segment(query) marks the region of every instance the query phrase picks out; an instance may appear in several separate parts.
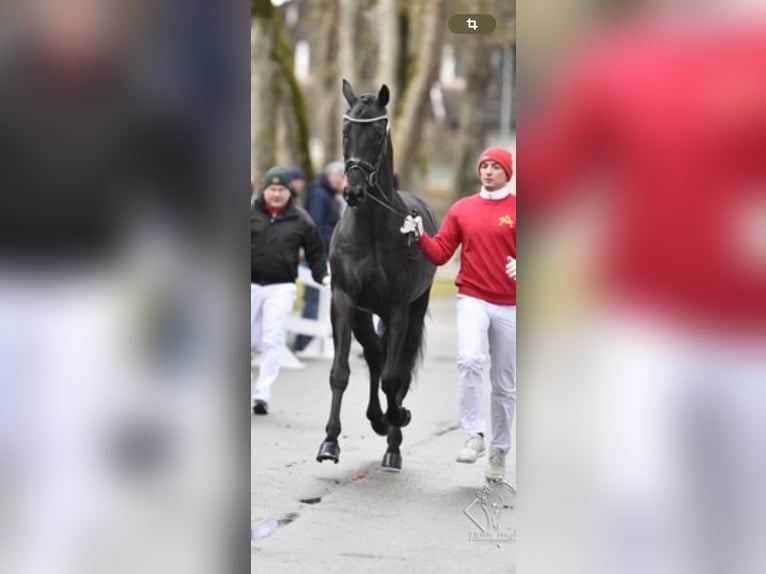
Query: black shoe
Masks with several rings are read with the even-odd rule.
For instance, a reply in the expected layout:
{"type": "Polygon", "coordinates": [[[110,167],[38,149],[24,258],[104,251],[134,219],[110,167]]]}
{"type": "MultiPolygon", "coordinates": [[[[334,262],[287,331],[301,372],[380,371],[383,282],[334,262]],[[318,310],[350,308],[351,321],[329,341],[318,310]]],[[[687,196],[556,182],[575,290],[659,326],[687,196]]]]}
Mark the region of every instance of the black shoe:
{"type": "Polygon", "coordinates": [[[261,400],[255,400],[253,407],[253,413],[257,415],[268,415],[268,405],[265,401],[261,400]]]}

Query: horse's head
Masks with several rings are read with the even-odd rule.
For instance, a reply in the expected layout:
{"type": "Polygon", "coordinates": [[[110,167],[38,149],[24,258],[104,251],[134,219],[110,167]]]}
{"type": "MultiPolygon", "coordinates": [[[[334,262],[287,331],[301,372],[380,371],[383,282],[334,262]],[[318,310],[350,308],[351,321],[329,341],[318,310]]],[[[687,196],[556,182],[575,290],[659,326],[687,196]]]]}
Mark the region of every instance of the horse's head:
{"type": "Polygon", "coordinates": [[[342,91],[350,107],[344,116],[343,129],[343,149],[347,182],[343,195],[349,206],[354,207],[364,201],[372,188],[378,185],[380,177],[380,171],[390,146],[390,122],[386,108],[390,96],[388,88],[384,83],[377,94],[365,93],[358,97],[353,92],[351,85],[344,79],[342,91]]]}

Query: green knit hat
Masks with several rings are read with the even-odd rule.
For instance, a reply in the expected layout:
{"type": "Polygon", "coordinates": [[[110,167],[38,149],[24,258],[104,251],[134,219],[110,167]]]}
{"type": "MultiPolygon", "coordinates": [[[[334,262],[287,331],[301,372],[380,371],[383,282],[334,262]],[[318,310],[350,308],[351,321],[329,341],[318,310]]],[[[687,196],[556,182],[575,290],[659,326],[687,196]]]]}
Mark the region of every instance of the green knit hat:
{"type": "Polygon", "coordinates": [[[263,178],[263,189],[271,185],[280,185],[292,191],[291,184],[291,177],[289,172],[286,168],[276,167],[271,167],[266,173],[263,178]]]}

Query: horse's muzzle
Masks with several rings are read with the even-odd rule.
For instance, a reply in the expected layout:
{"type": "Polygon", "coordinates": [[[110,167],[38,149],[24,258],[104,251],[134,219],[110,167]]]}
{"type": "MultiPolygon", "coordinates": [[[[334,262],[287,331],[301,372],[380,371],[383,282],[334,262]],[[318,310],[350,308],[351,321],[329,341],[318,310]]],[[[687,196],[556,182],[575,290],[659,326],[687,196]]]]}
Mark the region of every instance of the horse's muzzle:
{"type": "Polygon", "coordinates": [[[364,190],[361,186],[347,186],[343,192],[343,196],[346,202],[350,207],[354,207],[362,203],[366,196],[364,190]]]}

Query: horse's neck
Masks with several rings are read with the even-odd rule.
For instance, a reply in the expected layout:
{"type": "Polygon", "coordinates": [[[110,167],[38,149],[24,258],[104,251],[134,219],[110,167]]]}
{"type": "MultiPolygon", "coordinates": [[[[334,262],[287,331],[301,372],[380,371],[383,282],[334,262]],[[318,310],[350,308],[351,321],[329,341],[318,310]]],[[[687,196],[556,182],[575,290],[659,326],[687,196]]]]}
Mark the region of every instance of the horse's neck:
{"type": "Polygon", "coordinates": [[[373,199],[368,197],[364,204],[358,207],[355,213],[358,225],[356,233],[368,238],[371,243],[379,241],[392,241],[400,237],[399,229],[404,218],[401,214],[406,211],[404,203],[394,187],[393,166],[393,151],[390,139],[387,144],[386,156],[380,171],[378,183],[379,189],[369,190],[369,193],[374,194],[376,199],[391,207],[394,211],[388,209],[373,199]]]}
{"type": "Polygon", "coordinates": [[[392,208],[395,212],[388,209],[374,200],[369,198],[355,210],[355,215],[357,222],[357,232],[366,237],[372,242],[383,241],[389,241],[400,236],[399,228],[404,218],[399,212],[403,212],[404,207],[397,193],[391,188],[391,194],[386,193],[382,198],[376,189],[376,198],[392,208]]]}

